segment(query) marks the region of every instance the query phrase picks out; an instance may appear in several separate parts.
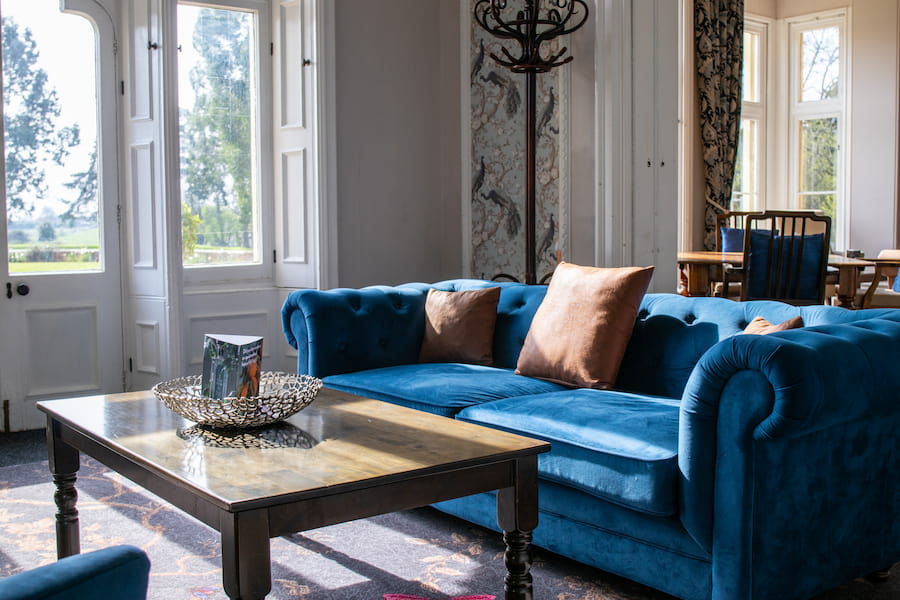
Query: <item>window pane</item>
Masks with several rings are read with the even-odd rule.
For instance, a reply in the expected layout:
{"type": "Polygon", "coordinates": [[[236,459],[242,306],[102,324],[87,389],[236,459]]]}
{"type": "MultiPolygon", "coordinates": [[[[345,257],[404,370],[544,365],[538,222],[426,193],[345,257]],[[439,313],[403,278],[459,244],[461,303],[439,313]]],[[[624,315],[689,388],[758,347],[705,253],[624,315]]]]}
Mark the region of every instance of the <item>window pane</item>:
{"type": "Polygon", "coordinates": [[[179,57],[179,106],[180,116],[183,257],[185,266],[260,263],[258,223],[256,99],[257,94],[254,14],[236,10],[178,5],[179,57]]]}
{"type": "Polygon", "coordinates": [[[840,92],[840,28],[835,26],[801,32],[801,102],[825,100],[838,97],[840,92]]]}
{"type": "Polygon", "coordinates": [[[836,117],[800,120],[800,169],[799,192],[835,192],[837,185],[836,177],[838,154],[838,120],[836,117]]]}
{"type": "Polygon", "coordinates": [[[7,201],[9,272],[28,273],[100,270],[99,200],[97,190],[97,120],[95,38],[93,27],[84,17],[59,13],[59,0],[3,0],[2,26],[5,182],[7,201]]]}
{"type": "Polygon", "coordinates": [[[732,205],[732,210],[752,210],[757,206],[759,194],[759,121],[755,119],[742,119],[736,156],[735,173],[733,184],[732,205]]]}
{"type": "Polygon", "coordinates": [[[742,100],[746,102],[760,102],[760,36],[758,33],[745,31],[743,37],[743,63],[742,100]]]}
{"type": "Polygon", "coordinates": [[[838,133],[838,117],[802,120],[800,124],[800,163],[799,192],[797,202],[799,208],[820,210],[832,219],[832,237],[836,235],[838,228],[836,205],[837,201],[838,133]]]}

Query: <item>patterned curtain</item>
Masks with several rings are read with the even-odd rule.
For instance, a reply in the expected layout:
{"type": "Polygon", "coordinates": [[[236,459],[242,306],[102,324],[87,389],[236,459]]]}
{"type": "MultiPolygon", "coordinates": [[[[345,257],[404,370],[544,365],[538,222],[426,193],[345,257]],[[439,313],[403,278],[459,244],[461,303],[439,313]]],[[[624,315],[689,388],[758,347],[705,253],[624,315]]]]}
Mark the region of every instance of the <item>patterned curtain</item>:
{"type": "Polygon", "coordinates": [[[697,77],[700,103],[700,122],[705,178],[705,203],[704,216],[705,224],[704,247],[710,250],[715,248],[715,215],[728,211],[731,199],[740,121],[743,47],[743,0],[694,0],[694,17],[697,77]]]}

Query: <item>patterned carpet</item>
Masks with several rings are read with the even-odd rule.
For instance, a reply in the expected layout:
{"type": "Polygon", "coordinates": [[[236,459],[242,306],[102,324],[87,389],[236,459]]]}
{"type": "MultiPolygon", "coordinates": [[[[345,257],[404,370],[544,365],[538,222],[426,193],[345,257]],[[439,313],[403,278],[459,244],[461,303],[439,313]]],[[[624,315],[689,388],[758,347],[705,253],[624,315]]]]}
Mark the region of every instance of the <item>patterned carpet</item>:
{"type": "MultiPolygon", "coordinates": [[[[380,600],[385,593],[410,594],[436,599],[473,594],[492,594],[502,597],[503,561],[499,535],[426,507],[338,525],[271,540],[273,587],[269,599],[313,599],[380,600]]],[[[89,459],[84,459],[78,481],[82,547],[85,551],[127,542],[147,550],[152,562],[149,599],[154,600],[227,600],[222,590],[218,534],[89,459]]],[[[0,468],[0,577],[55,561],[53,488],[45,461],[0,468]]],[[[672,598],[640,585],[539,550],[535,554],[535,598],[557,600],[662,600],[672,598]]],[[[822,595],[815,600],[887,600],[900,598],[900,577],[895,573],[887,583],[875,585],[861,579],[822,595]]]]}

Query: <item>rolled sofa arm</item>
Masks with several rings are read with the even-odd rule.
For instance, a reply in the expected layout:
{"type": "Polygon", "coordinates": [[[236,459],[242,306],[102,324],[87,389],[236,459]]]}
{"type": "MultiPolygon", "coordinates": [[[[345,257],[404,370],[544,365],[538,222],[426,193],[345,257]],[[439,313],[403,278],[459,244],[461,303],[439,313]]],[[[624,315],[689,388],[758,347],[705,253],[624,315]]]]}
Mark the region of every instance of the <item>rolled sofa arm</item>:
{"type": "Polygon", "coordinates": [[[114,598],[118,600],[145,600],[147,593],[150,563],[146,554],[137,547],[122,545],[64,558],[56,562],[14,575],[0,581],[0,600],[105,600],[114,598]]]}
{"type": "MultiPolygon", "coordinates": [[[[900,322],[887,319],[870,319],[847,324],[826,325],[789,331],[767,336],[739,335],[721,341],[703,355],[689,378],[682,398],[679,430],[679,466],[682,478],[682,523],[695,540],[708,551],[712,548],[715,502],[727,499],[737,505],[745,500],[730,497],[719,478],[724,473],[742,490],[732,492],[737,496],[750,494],[767,474],[760,471],[754,455],[764,447],[791,454],[791,446],[800,447],[798,440],[824,430],[846,428],[851,424],[869,419],[900,419],[900,331],[900,322]]],[[[797,477],[816,476],[814,467],[797,469],[797,477]]],[[[831,453],[840,455],[845,449],[838,448],[831,453]]],[[[790,455],[784,461],[801,459],[790,455]]]]}
{"type": "Polygon", "coordinates": [[[417,362],[424,329],[424,307],[428,286],[408,284],[402,287],[375,286],[361,289],[303,290],[291,292],[282,308],[282,325],[287,340],[298,352],[298,372],[320,377],[366,369],[371,369],[417,362]]]}

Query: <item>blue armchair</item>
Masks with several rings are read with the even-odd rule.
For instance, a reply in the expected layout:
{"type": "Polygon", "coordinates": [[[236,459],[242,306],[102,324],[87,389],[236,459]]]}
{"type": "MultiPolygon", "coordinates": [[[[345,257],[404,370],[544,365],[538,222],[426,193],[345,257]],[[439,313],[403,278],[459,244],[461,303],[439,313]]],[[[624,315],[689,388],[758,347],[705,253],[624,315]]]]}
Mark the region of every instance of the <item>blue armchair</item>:
{"type": "Polygon", "coordinates": [[[123,545],[68,557],[51,564],[40,567],[0,580],[0,600],[106,600],[113,597],[119,600],[146,600],[150,563],[146,554],[136,547],[123,545]]]}

